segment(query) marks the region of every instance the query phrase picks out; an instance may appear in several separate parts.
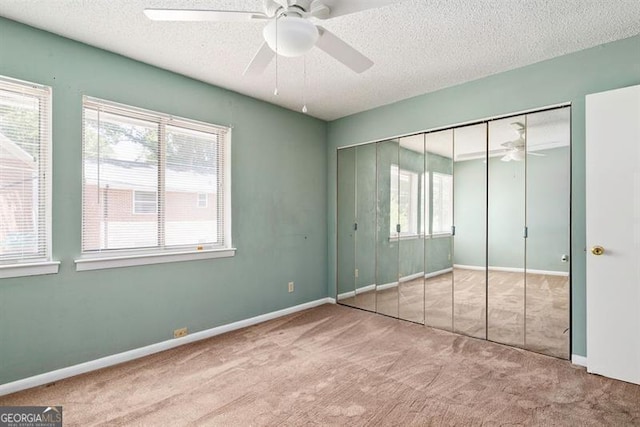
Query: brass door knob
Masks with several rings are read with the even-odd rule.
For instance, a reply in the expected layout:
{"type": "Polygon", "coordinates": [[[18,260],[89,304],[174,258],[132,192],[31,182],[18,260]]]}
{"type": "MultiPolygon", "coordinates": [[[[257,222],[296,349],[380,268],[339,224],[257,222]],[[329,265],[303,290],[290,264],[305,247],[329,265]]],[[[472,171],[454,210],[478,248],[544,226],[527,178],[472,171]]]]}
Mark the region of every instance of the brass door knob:
{"type": "Polygon", "coordinates": [[[605,251],[605,249],[601,246],[593,246],[591,249],[591,253],[594,255],[598,256],[602,255],[605,251]]]}

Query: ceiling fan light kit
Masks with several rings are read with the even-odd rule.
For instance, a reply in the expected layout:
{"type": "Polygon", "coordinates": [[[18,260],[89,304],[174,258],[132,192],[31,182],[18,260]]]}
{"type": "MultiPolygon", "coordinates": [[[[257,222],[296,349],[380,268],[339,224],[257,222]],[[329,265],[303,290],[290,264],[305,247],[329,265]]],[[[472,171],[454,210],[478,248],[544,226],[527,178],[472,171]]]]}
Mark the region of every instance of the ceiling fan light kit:
{"type": "Polygon", "coordinates": [[[317,27],[310,21],[301,17],[291,16],[284,16],[273,20],[264,28],[263,33],[264,38],[271,50],[285,57],[296,57],[304,55],[314,47],[319,37],[319,33],[317,27]]]}

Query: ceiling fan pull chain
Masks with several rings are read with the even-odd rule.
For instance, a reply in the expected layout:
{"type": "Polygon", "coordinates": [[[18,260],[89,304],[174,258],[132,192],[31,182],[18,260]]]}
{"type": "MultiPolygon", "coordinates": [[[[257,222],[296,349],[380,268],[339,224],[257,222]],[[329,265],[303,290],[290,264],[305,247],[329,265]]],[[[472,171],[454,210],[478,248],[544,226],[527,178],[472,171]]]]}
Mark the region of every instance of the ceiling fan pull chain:
{"type": "Polygon", "coordinates": [[[278,96],[278,43],[278,22],[279,18],[277,15],[275,19],[276,37],[276,45],[275,66],[275,85],[274,96],[278,96]]]}
{"type": "Polygon", "coordinates": [[[308,111],[306,103],[306,99],[307,79],[307,74],[306,59],[307,55],[304,55],[303,58],[303,103],[302,112],[306,114],[308,111]]]}

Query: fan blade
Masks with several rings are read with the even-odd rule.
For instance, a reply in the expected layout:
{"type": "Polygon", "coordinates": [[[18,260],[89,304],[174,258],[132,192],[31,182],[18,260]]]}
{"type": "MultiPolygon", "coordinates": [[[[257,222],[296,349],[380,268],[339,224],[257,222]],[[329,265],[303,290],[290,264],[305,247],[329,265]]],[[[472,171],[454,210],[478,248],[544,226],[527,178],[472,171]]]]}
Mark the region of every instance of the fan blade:
{"type": "Polygon", "coordinates": [[[320,35],[316,43],[316,46],[348,67],[357,73],[362,73],[375,64],[369,59],[345,42],[332,33],[320,26],[317,26],[320,35]]]}
{"type": "Polygon", "coordinates": [[[258,75],[262,73],[267,67],[275,56],[275,52],[270,48],[266,42],[264,42],[251,61],[244,71],[242,75],[258,75]]]}
{"type": "Polygon", "coordinates": [[[535,156],[543,157],[547,155],[545,154],[533,152],[528,152],[527,154],[535,156]]]}
{"type": "Polygon", "coordinates": [[[323,11],[316,16],[319,19],[327,19],[345,15],[362,11],[369,9],[378,8],[397,3],[404,0],[316,0],[311,4],[310,11],[318,10],[323,11]],[[329,8],[329,14],[325,13],[326,8],[323,7],[325,6],[329,8]]]}
{"type": "Polygon", "coordinates": [[[513,159],[512,158],[510,154],[506,154],[508,155],[503,156],[500,160],[504,162],[509,162],[513,159]]]}
{"type": "Polygon", "coordinates": [[[246,21],[258,19],[268,19],[267,15],[261,12],[232,11],[216,10],[204,10],[182,9],[149,9],[144,9],[144,14],[150,19],[156,21],[214,21],[225,22],[246,21]]]}

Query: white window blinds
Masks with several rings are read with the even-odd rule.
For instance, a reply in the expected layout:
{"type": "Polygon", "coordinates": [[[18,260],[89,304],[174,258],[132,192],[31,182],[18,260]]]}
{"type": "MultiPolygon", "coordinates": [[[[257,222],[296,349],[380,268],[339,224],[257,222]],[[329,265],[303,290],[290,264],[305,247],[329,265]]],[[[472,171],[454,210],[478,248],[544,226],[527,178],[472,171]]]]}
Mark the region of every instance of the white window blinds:
{"type": "Polygon", "coordinates": [[[50,194],[51,167],[50,160],[51,138],[51,88],[0,77],[0,264],[4,265],[35,261],[50,260],[51,227],[50,194]]]}
{"type": "Polygon", "coordinates": [[[227,213],[228,196],[225,184],[225,156],[228,149],[230,129],[92,98],[84,98],[82,249],[84,253],[107,252],[129,250],[163,251],[168,250],[198,250],[230,247],[230,240],[227,213]]]}

